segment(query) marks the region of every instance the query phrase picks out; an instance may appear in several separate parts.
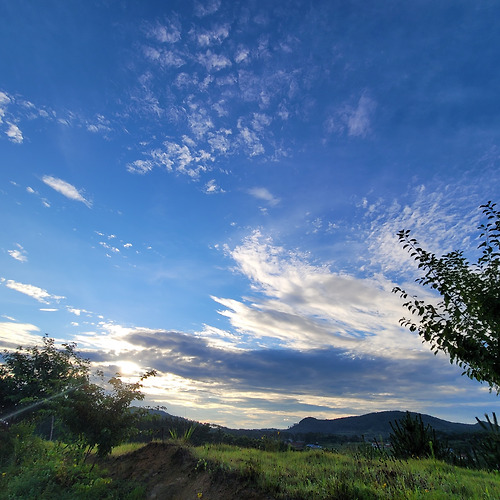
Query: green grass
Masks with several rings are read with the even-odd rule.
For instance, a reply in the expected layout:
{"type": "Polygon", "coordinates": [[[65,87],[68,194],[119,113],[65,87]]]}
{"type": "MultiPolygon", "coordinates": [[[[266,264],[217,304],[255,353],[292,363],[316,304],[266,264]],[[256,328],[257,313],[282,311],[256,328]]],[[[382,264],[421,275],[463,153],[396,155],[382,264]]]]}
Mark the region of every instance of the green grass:
{"type": "MultiPolygon", "coordinates": [[[[189,448],[197,460],[197,471],[209,471],[214,479],[241,478],[251,487],[258,487],[277,499],[297,500],[344,499],[500,499],[500,473],[460,468],[433,459],[400,461],[387,457],[374,457],[355,449],[338,452],[315,450],[301,452],[291,451],[282,452],[261,450],[224,445],[207,445],[189,448]]],[[[111,500],[115,499],[142,500],[146,495],[143,487],[124,481],[113,481],[99,469],[81,461],[81,453],[59,444],[46,442],[32,435],[29,429],[19,427],[17,435],[13,434],[0,450],[0,499],[46,499],[71,500],[96,499],[111,500]]],[[[140,449],[144,444],[132,443],[116,447],[111,455],[118,456],[140,449]]]]}
{"type": "Polygon", "coordinates": [[[123,444],[113,448],[112,451],[111,456],[115,457],[124,455],[128,453],[130,453],[139,449],[145,446],[145,443],[127,443],[123,444]]]}
{"type": "Polygon", "coordinates": [[[379,499],[500,499],[500,473],[481,471],[460,468],[435,460],[418,460],[398,461],[390,459],[371,459],[355,454],[343,454],[321,451],[293,452],[270,452],[219,445],[208,445],[192,449],[199,461],[198,468],[210,470],[215,474],[238,472],[277,498],[298,499],[329,499],[334,498],[379,499]]]}

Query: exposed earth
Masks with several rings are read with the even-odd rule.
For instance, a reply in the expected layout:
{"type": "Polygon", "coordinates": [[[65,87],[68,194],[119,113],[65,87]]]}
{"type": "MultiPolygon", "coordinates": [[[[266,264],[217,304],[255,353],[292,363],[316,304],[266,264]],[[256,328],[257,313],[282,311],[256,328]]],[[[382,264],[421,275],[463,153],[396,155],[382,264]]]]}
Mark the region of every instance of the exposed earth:
{"type": "Polygon", "coordinates": [[[197,467],[198,461],[191,453],[188,448],[173,444],[161,443],[151,443],[131,453],[116,457],[110,457],[101,465],[108,470],[108,476],[116,480],[132,480],[145,487],[146,499],[171,500],[272,500],[271,496],[259,491],[251,484],[251,480],[242,477],[236,473],[216,469],[210,472],[201,467],[197,467]]]}

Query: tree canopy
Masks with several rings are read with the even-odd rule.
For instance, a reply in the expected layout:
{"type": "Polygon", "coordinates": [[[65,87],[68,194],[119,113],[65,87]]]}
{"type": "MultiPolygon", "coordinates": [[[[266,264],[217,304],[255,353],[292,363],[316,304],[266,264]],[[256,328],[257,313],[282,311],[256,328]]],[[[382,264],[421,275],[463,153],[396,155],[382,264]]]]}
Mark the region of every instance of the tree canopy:
{"type": "Polygon", "coordinates": [[[76,352],[76,343],[63,344],[61,350],[56,347],[54,339],[44,336],[43,341],[43,346],[26,347],[20,347],[15,351],[4,351],[3,356],[4,362],[0,366],[0,416],[5,418],[11,413],[25,410],[29,407],[37,408],[43,403],[48,404],[56,397],[63,397],[76,388],[88,383],[89,377],[89,361],[79,356],[76,352]]]}
{"type": "Polygon", "coordinates": [[[104,455],[130,435],[142,413],[130,409],[132,401],[145,399],[141,391],[144,379],[155,374],[154,370],[147,372],[135,383],[126,383],[117,375],[110,378],[105,385],[102,372],[100,373],[102,384],[91,383],[90,361],[81,357],[76,351],[76,344],[63,344],[62,349],[56,347],[54,339],[44,336],[42,347],[19,348],[15,351],[4,351],[3,358],[4,362],[0,366],[0,419],[29,418],[32,413],[49,412],[56,416],[69,431],[73,440],[91,449],[97,447],[98,455],[104,455]]]}
{"type": "Polygon", "coordinates": [[[490,388],[500,392],[500,211],[495,208],[497,204],[490,202],[481,206],[485,221],[479,227],[480,248],[481,254],[476,263],[470,263],[460,250],[450,252],[440,257],[421,248],[417,240],[410,237],[410,230],[403,230],[398,233],[399,241],[415,260],[424,274],[415,281],[437,291],[441,297],[437,304],[430,303],[409,294],[400,287],[395,287],[393,291],[398,294],[406,301],[404,305],[413,316],[409,318],[401,318],[400,323],[413,331],[417,331],[424,341],[429,342],[433,352],[444,351],[450,358],[450,362],[458,364],[470,378],[490,384],[490,388]]]}

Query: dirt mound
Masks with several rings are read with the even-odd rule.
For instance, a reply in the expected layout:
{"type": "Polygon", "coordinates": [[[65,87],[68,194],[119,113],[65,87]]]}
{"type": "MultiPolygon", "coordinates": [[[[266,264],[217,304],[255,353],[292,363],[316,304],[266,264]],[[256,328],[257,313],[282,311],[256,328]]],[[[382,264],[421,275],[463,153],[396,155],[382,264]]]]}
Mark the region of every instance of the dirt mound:
{"type": "Polygon", "coordinates": [[[111,457],[102,465],[108,472],[108,476],[116,480],[133,480],[144,486],[146,493],[146,499],[171,500],[230,500],[272,500],[272,497],[256,490],[249,481],[234,473],[223,472],[219,473],[213,473],[197,468],[198,461],[187,448],[178,445],[158,443],[150,443],[142,448],[128,454],[118,457],[111,457]]]}

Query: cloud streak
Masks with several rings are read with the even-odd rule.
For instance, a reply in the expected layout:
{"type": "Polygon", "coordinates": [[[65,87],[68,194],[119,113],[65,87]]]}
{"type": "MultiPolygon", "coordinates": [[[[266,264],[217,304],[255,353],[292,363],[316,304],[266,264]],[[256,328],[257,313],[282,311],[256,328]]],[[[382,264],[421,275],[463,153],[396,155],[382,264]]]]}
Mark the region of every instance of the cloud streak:
{"type": "Polygon", "coordinates": [[[9,250],[8,251],[9,255],[16,260],[23,263],[28,262],[27,253],[25,250],[21,245],[17,244],[16,243],[17,249],[9,250]]]}
{"type": "Polygon", "coordinates": [[[393,283],[383,277],[360,279],[348,274],[335,272],[325,265],[320,266],[310,264],[304,255],[276,246],[270,238],[266,238],[258,231],[254,231],[242,244],[227,252],[237,265],[236,269],[251,282],[255,295],[244,301],[217,297],[213,298],[225,308],[218,312],[228,319],[232,327],[241,334],[254,339],[273,339],[281,345],[300,350],[335,347],[360,355],[391,356],[396,347],[401,358],[417,358],[424,349],[417,337],[399,327],[398,322],[402,312],[400,301],[391,292],[393,283]]]}
{"type": "Polygon", "coordinates": [[[255,187],[248,190],[249,194],[256,198],[267,202],[271,206],[276,206],[281,201],[273,195],[271,193],[267,188],[261,187],[255,187]]]}
{"type": "Polygon", "coordinates": [[[78,201],[84,203],[88,208],[92,208],[92,203],[84,197],[81,193],[76,187],[65,181],[61,179],[51,176],[46,175],[41,179],[44,183],[70,200],[78,201]]]}
{"type": "Polygon", "coordinates": [[[24,294],[33,298],[39,302],[45,304],[49,304],[53,301],[58,301],[63,299],[66,297],[50,294],[48,291],[33,285],[20,283],[13,280],[6,280],[2,277],[2,282],[4,282],[6,287],[16,291],[24,294]]]}

